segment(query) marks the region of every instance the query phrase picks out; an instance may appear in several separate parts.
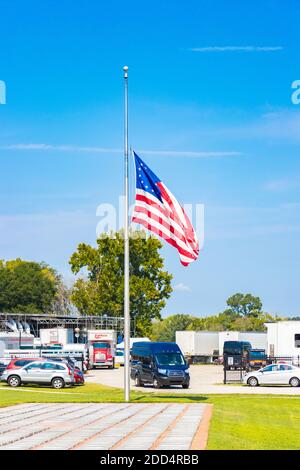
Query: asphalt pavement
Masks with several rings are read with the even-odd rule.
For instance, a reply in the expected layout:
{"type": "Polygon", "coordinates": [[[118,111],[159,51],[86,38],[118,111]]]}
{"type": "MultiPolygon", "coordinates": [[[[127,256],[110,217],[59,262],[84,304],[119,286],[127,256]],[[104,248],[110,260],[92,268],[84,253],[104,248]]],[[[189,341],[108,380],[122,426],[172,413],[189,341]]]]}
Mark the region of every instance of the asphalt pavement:
{"type": "MultiPolygon", "coordinates": [[[[300,387],[296,388],[288,386],[266,386],[252,387],[240,384],[223,384],[223,367],[216,365],[192,365],[190,369],[191,380],[189,389],[184,389],[180,386],[173,386],[169,388],[162,388],[158,390],[149,385],[142,387],[136,387],[131,380],[132,389],[136,390],[153,392],[158,393],[170,393],[170,389],[172,393],[187,394],[264,394],[281,395],[300,395],[300,387]]],[[[91,370],[86,377],[87,382],[102,384],[114,387],[123,388],[124,380],[124,368],[120,367],[113,370],[105,369],[101,369],[91,370]]]]}

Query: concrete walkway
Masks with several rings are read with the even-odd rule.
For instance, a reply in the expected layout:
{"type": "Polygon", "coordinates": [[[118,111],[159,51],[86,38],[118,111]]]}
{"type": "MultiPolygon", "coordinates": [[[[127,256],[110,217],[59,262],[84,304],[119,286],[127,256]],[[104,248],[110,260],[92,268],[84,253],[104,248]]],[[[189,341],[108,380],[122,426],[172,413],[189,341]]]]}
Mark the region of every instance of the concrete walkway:
{"type": "Polygon", "coordinates": [[[8,449],[15,450],[51,450],[126,450],[130,449],[155,450],[173,450],[204,449],[206,445],[212,405],[198,404],[172,404],[168,403],[146,404],[62,404],[53,403],[49,404],[29,404],[17,405],[0,409],[0,450],[8,449]]]}
{"type": "MultiPolygon", "coordinates": [[[[170,388],[163,388],[156,390],[150,385],[143,387],[135,387],[133,381],[131,382],[132,390],[153,392],[161,394],[178,394],[195,394],[199,395],[214,394],[261,394],[284,395],[295,395],[300,397],[300,387],[295,388],[288,386],[268,386],[250,387],[246,385],[237,384],[231,385],[229,384],[223,385],[223,367],[215,365],[195,365],[190,367],[190,375],[191,379],[190,388],[186,390],[179,386],[173,386],[170,388]]],[[[86,377],[86,381],[92,383],[98,383],[119,388],[123,388],[124,380],[124,367],[112,370],[106,369],[101,369],[91,370],[86,377]]]]}

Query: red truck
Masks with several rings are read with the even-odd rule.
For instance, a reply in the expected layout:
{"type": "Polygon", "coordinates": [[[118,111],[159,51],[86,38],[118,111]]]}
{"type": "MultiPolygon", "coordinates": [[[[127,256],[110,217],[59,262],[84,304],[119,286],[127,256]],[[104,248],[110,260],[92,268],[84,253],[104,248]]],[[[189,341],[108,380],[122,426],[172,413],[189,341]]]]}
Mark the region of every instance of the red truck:
{"type": "Polygon", "coordinates": [[[107,367],[113,369],[115,365],[116,336],[116,330],[88,330],[88,338],[89,360],[90,368],[103,367],[107,367]]]}

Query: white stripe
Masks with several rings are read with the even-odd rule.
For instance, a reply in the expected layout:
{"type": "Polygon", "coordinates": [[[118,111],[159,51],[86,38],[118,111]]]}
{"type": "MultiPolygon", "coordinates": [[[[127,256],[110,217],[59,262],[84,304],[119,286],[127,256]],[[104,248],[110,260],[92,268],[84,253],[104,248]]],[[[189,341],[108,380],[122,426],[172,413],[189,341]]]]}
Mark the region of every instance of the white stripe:
{"type": "MultiPolygon", "coordinates": [[[[136,188],[136,193],[145,197],[151,200],[158,208],[161,207],[164,211],[174,214],[173,210],[163,198],[163,203],[155,196],[144,190],[136,188]]],[[[198,241],[198,240],[195,232],[193,228],[193,235],[195,242],[191,243],[186,239],[187,246],[191,248],[186,250],[194,253],[194,247],[198,241]]],[[[180,221],[180,222],[184,221],[184,227],[189,228],[186,225],[186,220],[182,209],[177,201],[176,200],[177,206],[180,207],[180,211],[182,215],[180,218],[180,214],[176,214],[180,221]]],[[[170,218],[168,221],[168,223],[176,228],[181,226],[170,218]],[[172,221],[172,224],[169,222],[172,221]]],[[[148,204],[143,201],[136,200],[136,205],[148,204]]],[[[186,238],[183,227],[178,231],[183,234],[184,238],[186,238]]],[[[165,189],[168,193],[171,198],[170,191],[163,185],[165,189]]],[[[152,209],[153,205],[152,207],[149,203],[148,207],[152,209]]],[[[172,194],[172,202],[175,198],[172,194]]]]}
{"type": "Polygon", "coordinates": [[[141,195],[145,197],[146,197],[154,202],[155,202],[163,207],[164,207],[162,203],[157,197],[146,191],[138,188],[136,188],[136,194],[141,195]]]}
{"type": "Polygon", "coordinates": [[[138,200],[136,200],[135,208],[140,207],[144,208],[149,211],[161,218],[167,223],[179,232],[185,239],[185,234],[183,228],[176,222],[172,219],[168,217],[167,217],[162,213],[158,207],[160,207],[157,203],[156,207],[144,201],[138,200]]]}
{"type": "Polygon", "coordinates": [[[174,196],[168,188],[162,183],[161,183],[171,200],[175,208],[175,212],[169,205],[168,202],[164,199],[163,198],[164,204],[168,206],[170,211],[176,213],[183,225],[183,226],[187,228],[186,220],[181,206],[178,202],[174,196]]]}
{"type": "MultiPolygon", "coordinates": [[[[136,194],[142,195],[143,196],[149,199],[154,202],[157,206],[162,208],[162,209],[168,213],[168,212],[174,215],[174,212],[167,202],[168,201],[162,200],[164,201],[163,203],[156,197],[152,195],[146,191],[140,189],[136,189],[136,194]]],[[[183,226],[186,227],[186,223],[185,218],[184,216],[180,217],[180,216],[181,215],[177,214],[176,215],[180,220],[180,222],[184,221],[183,226]]],[[[181,226],[177,223],[177,222],[170,218],[171,219],[168,219],[173,221],[172,226],[174,223],[174,228],[179,227],[181,226]]],[[[141,205],[142,201],[143,203],[145,201],[136,200],[136,205],[141,205]]],[[[179,231],[185,236],[184,230],[182,226],[179,231]]]]}
{"type": "Polygon", "coordinates": [[[134,215],[133,216],[146,221],[149,225],[152,225],[165,234],[168,238],[172,239],[183,249],[189,253],[194,257],[195,257],[195,255],[189,244],[183,242],[174,234],[162,225],[154,220],[153,219],[149,220],[149,218],[147,214],[139,213],[134,213],[134,215]]]}
{"type": "MultiPolygon", "coordinates": [[[[195,256],[191,257],[188,257],[183,254],[180,253],[178,249],[178,247],[173,247],[175,246],[171,245],[173,248],[177,249],[180,259],[186,263],[190,263],[194,261],[195,261],[196,257],[195,256]]],[[[148,224],[153,225],[148,219],[144,221],[148,224]]],[[[155,236],[159,237],[159,235],[154,232],[155,236]]],[[[147,228],[147,230],[152,231],[151,229],[147,228]]],[[[141,223],[139,222],[133,222],[139,224],[141,223]]],[[[138,217],[139,213],[138,215],[135,215],[135,217],[138,217]]],[[[168,241],[164,239],[167,243],[169,243],[168,241]]],[[[161,225],[159,229],[160,231],[161,229],[161,225]]],[[[188,251],[187,249],[186,251],[188,251]]]]}
{"type": "MultiPolygon", "coordinates": [[[[186,218],[188,218],[183,209],[175,197],[167,187],[162,183],[161,183],[169,196],[171,199],[175,207],[177,215],[185,228],[189,230],[189,226],[187,223],[186,218]]],[[[198,239],[195,231],[191,223],[190,221],[190,224],[193,231],[193,236],[196,244],[197,242],[198,244],[198,239]]],[[[170,207],[168,203],[163,198],[164,204],[164,205],[168,205],[168,207],[170,207]]],[[[170,208],[173,214],[174,210],[170,208]]]]}

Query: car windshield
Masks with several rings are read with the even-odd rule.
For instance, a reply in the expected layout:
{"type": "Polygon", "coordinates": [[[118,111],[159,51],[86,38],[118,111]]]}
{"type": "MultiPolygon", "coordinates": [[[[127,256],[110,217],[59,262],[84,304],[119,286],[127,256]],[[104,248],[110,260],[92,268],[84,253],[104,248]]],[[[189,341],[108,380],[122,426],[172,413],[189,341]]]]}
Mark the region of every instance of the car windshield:
{"type": "Polygon", "coordinates": [[[95,342],[97,343],[93,343],[94,348],[99,348],[103,349],[108,348],[106,349],[110,348],[110,345],[108,343],[100,342],[95,342]]]}
{"type": "Polygon", "coordinates": [[[166,365],[164,366],[171,365],[183,365],[185,364],[183,356],[178,352],[167,352],[165,353],[158,353],[155,355],[158,365],[166,365]]]}
{"type": "Polygon", "coordinates": [[[228,354],[239,355],[237,354],[242,354],[242,349],[241,345],[237,344],[233,342],[229,342],[226,344],[224,344],[224,353],[228,354]]]}
{"type": "Polygon", "coordinates": [[[255,358],[259,359],[264,357],[265,355],[265,353],[261,351],[251,351],[250,354],[250,358],[257,359],[255,358]]]}

